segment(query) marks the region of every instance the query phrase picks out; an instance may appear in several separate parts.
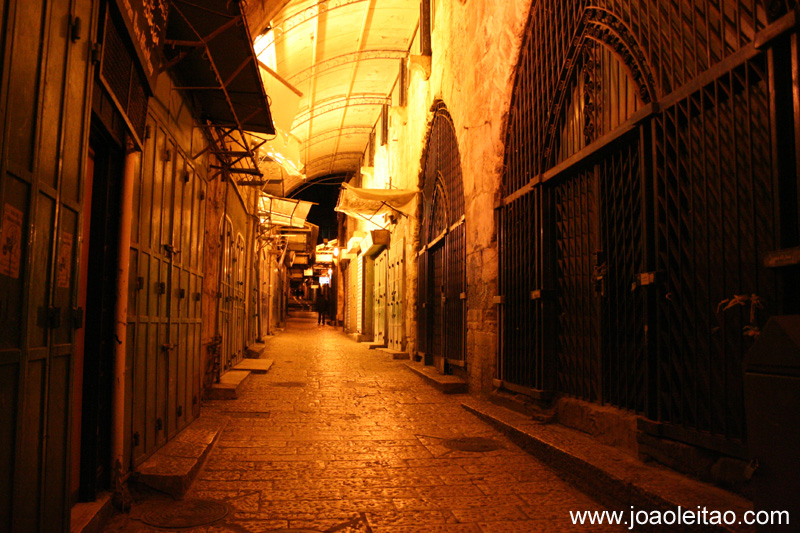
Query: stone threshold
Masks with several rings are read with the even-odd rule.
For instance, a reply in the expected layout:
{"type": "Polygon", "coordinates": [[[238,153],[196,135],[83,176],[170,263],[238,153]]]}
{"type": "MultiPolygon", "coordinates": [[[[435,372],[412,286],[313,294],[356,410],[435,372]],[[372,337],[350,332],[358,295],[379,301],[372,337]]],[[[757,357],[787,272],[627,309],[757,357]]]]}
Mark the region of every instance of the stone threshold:
{"type": "Polygon", "coordinates": [[[406,352],[391,349],[387,348],[378,348],[378,351],[385,354],[390,355],[392,359],[399,360],[406,360],[410,359],[409,354],[406,352]]]}
{"type": "Polygon", "coordinates": [[[419,376],[430,385],[446,394],[466,394],[468,391],[468,385],[464,380],[456,376],[440,374],[433,366],[427,366],[418,362],[408,361],[404,363],[407,368],[419,376]]]}
{"type": "Polygon", "coordinates": [[[105,525],[113,514],[112,497],[112,493],[108,492],[102,492],[97,495],[95,501],[89,502],[79,502],[72,507],[70,512],[71,516],[70,533],[98,533],[103,530],[105,525]]]}
{"type": "Polygon", "coordinates": [[[178,499],[182,498],[186,493],[227,423],[228,419],[202,415],[191,423],[137,468],[132,477],[134,481],[171,495],[178,499]]]}
{"type": "MultiPolygon", "coordinates": [[[[740,519],[747,510],[752,510],[752,502],[740,496],[710,484],[686,477],[657,464],[643,462],[616,448],[599,443],[591,437],[576,430],[555,424],[547,424],[513,410],[482,400],[472,398],[462,401],[463,408],[501,431],[514,442],[558,472],[561,477],[612,510],[622,510],[629,513],[632,505],[635,511],[671,510],[676,513],[679,506],[684,510],[697,511],[698,506],[709,510],[734,511],[740,519]]],[[[755,530],[744,525],[701,525],[691,526],[683,524],[680,531],[750,532],[755,530]]],[[[668,531],[670,526],[662,526],[668,531]]]]}

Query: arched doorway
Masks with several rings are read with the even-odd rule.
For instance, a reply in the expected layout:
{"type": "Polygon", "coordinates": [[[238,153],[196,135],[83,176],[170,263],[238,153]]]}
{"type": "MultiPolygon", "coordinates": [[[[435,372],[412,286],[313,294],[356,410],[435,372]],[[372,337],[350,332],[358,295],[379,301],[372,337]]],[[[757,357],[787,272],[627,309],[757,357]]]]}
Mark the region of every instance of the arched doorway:
{"type": "Polygon", "coordinates": [[[782,310],[774,272],[764,267],[765,254],[778,247],[775,221],[784,218],[775,197],[781,177],[774,174],[772,156],[782,150],[769,135],[776,126],[770,112],[771,91],[788,94],[790,84],[770,86],[771,68],[766,51],[735,55],[755,41],[756,33],[769,24],[768,9],[738,10],[732,19],[719,16],[720,3],[700,2],[702,16],[686,20],[677,5],[659,1],[648,11],[626,1],[607,9],[576,2],[535,3],[519,59],[507,130],[505,166],[498,214],[502,323],[498,377],[503,387],[540,398],[559,393],[644,414],[639,427],[646,432],[743,458],[744,424],[741,363],[754,331],[772,314],[782,310]],[[736,293],[749,295],[742,305],[736,304],[736,293]],[[670,39],[653,39],[669,28],[670,39]]]}
{"type": "Polygon", "coordinates": [[[424,205],[420,233],[420,251],[418,257],[418,345],[426,364],[433,364],[442,373],[460,372],[466,368],[465,346],[466,282],[465,209],[460,159],[453,121],[444,104],[440,102],[433,107],[434,115],[424,158],[422,183],[424,205]]]}

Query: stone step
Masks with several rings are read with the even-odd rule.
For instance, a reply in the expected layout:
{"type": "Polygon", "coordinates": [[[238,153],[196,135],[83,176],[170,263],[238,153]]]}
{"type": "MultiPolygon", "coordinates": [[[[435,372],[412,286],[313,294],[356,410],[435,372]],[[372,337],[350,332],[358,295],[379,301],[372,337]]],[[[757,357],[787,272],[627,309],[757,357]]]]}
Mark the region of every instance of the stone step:
{"type": "Polygon", "coordinates": [[[205,398],[211,400],[232,400],[237,398],[240,391],[250,376],[251,372],[246,370],[231,370],[221,375],[219,383],[215,383],[207,390],[205,398]]]}
{"type": "Polygon", "coordinates": [[[235,365],[234,370],[241,371],[248,371],[253,374],[266,374],[274,363],[274,360],[270,359],[244,359],[239,364],[235,365]]]}
{"type": "Polygon", "coordinates": [[[182,498],[187,491],[223,430],[228,419],[218,417],[201,415],[137,468],[133,476],[135,482],[144,484],[155,489],[169,494],[176,498],[182,498]]]}
{"type": "Polygon", "coordinates": [[[468,391],[468,385],[464,380],[456,376],[440,374],[433,366],[426,366],[417,362],[409,361],[404,364],[407,368],[421,377],[429,384],[435,388],[446,394],[466,394],[468,391]]]}
{"type": "MultiPolygon", "coordinates": [[[[698,505],[709,510],[734,511],[739,517],[752,508],[752,503],[743,497],[710,484],[689,478],[660,465],[645,463],[617,448],[601,444],[591,437],[580,432],[560,425],[543,423],[516,411],[477,398],[470,398],[461,402],[464,409],[503,432],[514,442],[558,472],[560,476],[604,505],[611,507],[649,511],[657,510],[674,512],[679,508],[696,512],[698,505]]],[[[721,531],[730,532],[753,531],[742,525],[735,524],[730,526],[703,525],[702,531],[721,531]]]]}
{"type": "Polygon", "coordinates": [[[382,353],[390,355],[392,359],[399,360],[407,360],[410,358],[408,352],[399,351],[387,348],[379,348],[378,351],[382,353]]]}
{"type": "Polygon", "coordinates": [[[367,346],[369,350],[375,349],[384,348],[388,345],[384,342],[370,342],[366,343],[367,346]]]}
{"type": "Polygon", "coordinates": [[[246,347],[245,353],[245,357],[249,359],[257,359],[261,358],[266,349],[266,344],[257,342],[250,345],[246,347]]]}
{"type": "Polygon", "coordinates": [[[71,516],[70,533],[99,533],[104,527],[113,513],[112,496],[111,492],[102,492],[97,495],[95,501],[89,502],[80,502],[75,504],[71,509],[71,516]]]}

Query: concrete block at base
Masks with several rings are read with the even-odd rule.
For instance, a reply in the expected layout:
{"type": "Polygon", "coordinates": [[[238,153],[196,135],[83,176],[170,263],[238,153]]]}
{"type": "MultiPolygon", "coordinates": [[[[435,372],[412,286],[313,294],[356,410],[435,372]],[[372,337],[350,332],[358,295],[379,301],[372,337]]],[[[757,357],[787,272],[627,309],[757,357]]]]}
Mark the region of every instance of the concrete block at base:
{"type": "Polygon", "coordinates": [[[227,423],[227,418],[209,417],[201,417],[186,426],[182,431],[137,468],[133,477],[135,481],[171,495],[176,498],[182,498],[188,490],[213,446],[227,423]]]}
{"type": "Polygon", "coordinates": [[[388,345],[384,342],[368,342],[367,345],[368,349],[373,349],[384,348],[388,345]]]}
{"type": "Polygon", "coordinates": [[[406,362],[405,366],[418,375],[435,388],[446,394],[464,394],[468,393],[468,384],[462,379],[452,375],[447,375],[439,373],[435,368],[414,362],[406,362]]]}
{"type": "Polygon", "coordinates": [[[243,387],[252,372],[241,370],[231,370],[222,375],[219,383],[214,383],[206,393],[206,399],[215,400],[223,400],[236,399],[238,396],[238,391],[243,387]]]}
{"type": "Polygon", "coordinates": [[[390,355],[392,359],[399,360],[407,360],[410,358],[408,352],[399,351],[387,348],[379,348],[378,351],[382,353],[390,355]]]}
{"type": "Polygon", "coordinates": [[[255,343],[247,346],[245,353],[245,357],[249,359],[257,359],[261,358],[266,349],[266,344],[262,343],[255,343]]]}
{"type": "Polygon", "coordinates": [[[274,360],[270,359],[244,359],[239,364],[235,365],[234,370],[239,371],[248,371],[253,374],[266,374],[273,364],[274,360]]]}
{"type": "Polygon", "coordinates": [[[113,514],[112,495],[110,492],[102,492],[97,495],[96,500],[91,502],[80,502],[74,505],[71,510],[71,518],[70,533],[98,533],[103,530],[106,523],[113,514]]]}

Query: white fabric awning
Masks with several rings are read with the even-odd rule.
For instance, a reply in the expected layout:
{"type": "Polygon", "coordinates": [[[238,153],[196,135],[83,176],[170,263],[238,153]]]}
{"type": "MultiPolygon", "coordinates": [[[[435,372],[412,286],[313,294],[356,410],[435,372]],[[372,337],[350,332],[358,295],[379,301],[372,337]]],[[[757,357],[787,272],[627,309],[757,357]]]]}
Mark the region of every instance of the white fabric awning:
{"type": "Polygon", "coordinates": [[[383,189],[369,189],[352,187],[350,184],[343,183],[335,210],[356,218],[363,218],[369,220],[377,216],[397,211],[411,217],[414,213],[416,196],[419,190],[383,189]]]}
{"type": "Polygon", "coordinates": [[[313,203],[296,200],[292,199],[276,197],[262,192],[259,201],[258,216],[262,224],[276,226],[299,228],[304,227],[306,218],[313,203]]]}

